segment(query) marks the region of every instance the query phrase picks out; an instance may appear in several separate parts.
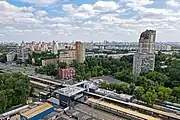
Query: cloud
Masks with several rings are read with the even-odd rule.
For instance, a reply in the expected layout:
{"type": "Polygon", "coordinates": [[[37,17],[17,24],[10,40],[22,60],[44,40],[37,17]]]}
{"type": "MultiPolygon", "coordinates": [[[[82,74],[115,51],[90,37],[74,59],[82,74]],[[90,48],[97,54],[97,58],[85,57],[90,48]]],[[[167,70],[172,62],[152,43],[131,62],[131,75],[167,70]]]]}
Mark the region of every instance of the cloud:
{"type": "Polygon", "coordinates": [[[172,7],[180,7],[180,2],[178,2],[175,0],[169,0],[165,3],[169,6],[172,7]]]}
{"type": "Polygon", "coordinates": [[[139,6],[143,6],[152,4],[155,2],[152,0],[125,0],[126,2],[126,6],[130,7],[135,8],[139,6]]]}
{"type": "Polygon", "coordinates": [[[5,29],[8,30],[14,30],[15,28],[11,26],[5,26],[5,29]]]}
{"type": "Polygon", "coordinates": [[[67,12],[72,13],[75,9],[72,4],[66,4],[62,6],[62,9],[67,12]]]}
{"type": "Polygon", "coordinates": [[[36,15],[41,17],[47,15],[48,13],[47,12],[43,10],[40,10],[35,12],[36,15]]]}
{"type": "Polygon", "coordinates": [[[0,24],[8,24],[6,25],[10,24],[13,25],[11,24],[15,24],[16,20],[14,19],[26,19],[26,18],[28,19],[34,17],[33,13],[32,12],[32,11],[36,10],[31,7],[19,7],[12,5],[5,1],[0,1],[0,24]]]}
{"type": "Polygon", "coordinates": [[[115,11],[120,7],[119,4],[115,3],[117,2],[111,1],[97,1],[96,3],[92,4],[83,4],[79,6],[70,4],[63,5],[62,7],[64,11],[69,13],[72,16],[79,19],[87,19],[95,16],[96,15],[100,14],[102,12],[108,12],[115,11]]]}
{"type": "Polygon", "coordinates": [[[25,12],[34,12],[36,9],[31,6],[29,7],[22,7],[22,11],[25,12]]]}
{"type": "Polygon", "coordinates": [[[56,2],[58,0],[19,0],[26,3],[37,4],[52,4],[56,2]]]}
{"type": "Polygon", "coordinates": [[[76,13],[72,15],[75,16],[73,17],[80,19],[85,19],[89,18],[93,16],[93,14],[87,13],[76,13]]]}
{"type": "Polygon", "coordinates": [[[118,9],[120,7],[119,4],[115,3],[117,2],[111,1],[98,1],[94,4],[83,4],[79,6],[74,6],[71,4],[66,4],[62,6],[64,11],[71,12],[69,13],[74,12],[103,12],[114,11],[118,9]]]}
{"type": "Polygon", "coordinates": [[[139,7],[134,11],[138,12],[138,16],[139,14],[141,18],[143,18],[147,17],[153,19],[158,19],[166,17],[169,13],[173,15],[173,12],[170,10],[162,9],[148,8],[143,7],[139,7]]]}
{"type": "Polygon", "coordinates": [[[50,17],[46,17],[42,19],[42,20],[53,23],[57,23],[62,22],[63,23],[67,23],[71,21],[68,17],[56,17],[48,18],[50,17]]]}
{"type": "Polygon", "coordinates": [[[1,37],[6,36],[4,33],[0,33],[0,35],[1,37]]]}
{"type": "Polygon", "coordinates": [[[18,23],[25,24],[34,24],[41,23],[43,22],[34,18],[15,18],[14,21],[18,23]]]}
{"type": "Polygon", "coordinates": [[[112,1],[98,1],[93,5],[93,9],[95,10],[106,11],[111,11],[116,10],[120,7],[119,6],[116,2],[112,1]]]}
{"type": "Polygon", "coordinates": [[[93,5],[89,4],[84,4],[80,6],[77,10],[77,11],[84,12],[93,12],[93,5]]]}
{"type": "Polygon", "coordinates": [[[14,12],[12,11],[16,12],[20,12],[18,11],[22,10],[17,7],[8,3],[9,2],[4,1],[0,1],[0,11],[1,11],[14,12]]]}
{"type": "MultiPolygon", "coordinates": [[[[22,0],[24,6],[16,6],[9,2],[5,1],[0,1],[0,31],[6,35],[3,36],[3,40],[10,41],[10,40],[19,41],[25,40],[30,41],[34,40],[39,41],[45,41],[58,40],[62,42],[66,41],[67,42],[78,40],[85,41],[100,41],[104,40],[125,41],[138,41],[139,35],[141,32],[147,29],[153,29],[157,30],[157,41],[172,41],[172,37],[174,41],[179,41],[180,21],[180,7],[176,7],[176,4],[171,5],[166,1],[162,1],[160,6],[156,0],[122,0],[110,1],[100,0],[93,2],[95,3],[83,1],[79,3],[68,1],[65,2],[53,0],[52,1],[48,0],[22,0]],[[43,6],[40,5],[46,5],[46,8],[43,6]],[[168,7],[162,7],[168,5],[168,7]]],[[[178,2],[178,0],[173,1],[178,2]]]]}

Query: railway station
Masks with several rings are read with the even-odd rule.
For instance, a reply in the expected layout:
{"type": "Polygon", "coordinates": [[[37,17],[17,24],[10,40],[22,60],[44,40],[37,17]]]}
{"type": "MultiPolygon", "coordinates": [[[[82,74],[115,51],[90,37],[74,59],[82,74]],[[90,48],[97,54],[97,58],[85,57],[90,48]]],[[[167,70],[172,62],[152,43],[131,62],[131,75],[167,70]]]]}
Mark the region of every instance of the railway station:
{"type": "Polygon", "coordinates": [[[40,93],[42,98],[42,99],[46,99],[46,101],[50,103],[54,106],[63,106],[64,108],[68,108],[68,110],[70,110],[75,106],[77,105],[77,102],[83,103],[85,105],[91,106],[89,107],[96,106],[93,108],[97,108],[103,111],[107,111],[112,114],[116,113],[116,115],[139,120],[139,119],[150,120],[156,120],[160,119],[167,120],[171,119],[172,120],[180,120],[180,116],[177,114],[171,112],[167,112],[148,107],[134,103],[133,101],[134,97],[129,95],[123,94],[119,94],[114,91],[107,90],[101,89],[94,85],[89,81],[82,81],[73,85],[68,85],[53,81],[43,79],[39,79],[33,78],[31,83],[35,85],[44,87],[48,88],[49,87],[53,87],[57,85],[59,86],[59,89],[55,89],[54,88],[52,92],[47,91],[49,92],[40,93]]]}
{"type": "Polygon", "coordinates": [[[73,106],[74,101],[78,99],[83,97],[84,95],[82,92],[86,90],[84,88],[76,87],[65,87],[67,88],[62,88],[54,91],[53,97],[54,97],[59,100],[59,105],[63,105],[64,106],[69,107],[73,106]]]}

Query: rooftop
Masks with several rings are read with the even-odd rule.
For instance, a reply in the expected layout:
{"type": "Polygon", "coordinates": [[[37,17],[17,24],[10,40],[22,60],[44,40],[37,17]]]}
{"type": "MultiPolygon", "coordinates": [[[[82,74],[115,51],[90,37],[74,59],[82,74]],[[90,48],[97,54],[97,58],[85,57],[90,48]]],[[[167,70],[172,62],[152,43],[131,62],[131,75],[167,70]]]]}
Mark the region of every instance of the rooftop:
{"type": "Polygon", "coordinates": [[[28,119],[29,119],[39,114],[39,113],[43,113],[42,112],[47,110],[53,107],[52,105],[48,103],[43,103],[45,104],[42,104],[28,111],[21,114],[23,116],[27,118],[28,119]]]}
{"type": "Polygon", "coordinates": [[[70,97],[71,96],[77,95],[76,94],[81,92],[85,90],[84,88],[77,87],[73,86],[69,86],[69,87],[62,88],[55,91],[56,92],[62,95],[70,97]]]}

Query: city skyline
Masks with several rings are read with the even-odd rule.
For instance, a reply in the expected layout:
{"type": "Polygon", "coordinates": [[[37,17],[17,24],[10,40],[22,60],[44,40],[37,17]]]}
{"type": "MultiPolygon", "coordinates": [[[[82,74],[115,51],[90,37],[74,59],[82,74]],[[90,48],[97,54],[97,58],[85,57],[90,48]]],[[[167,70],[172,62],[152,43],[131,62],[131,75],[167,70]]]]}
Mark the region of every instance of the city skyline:
{"type": "Polygon", "coordinates": [[[49,42],[53,40],[60,42],[70,42],[78,40],[84,42],[99,42],[105,40],[120,42],[138,42],[139,34],[143,31],[147,29],[152,29],[157,31],[157,42],[179,42],[180,33],[180,1],[176,0],[155,0],[122,0],[102,1],[88,0],[84,1],[80,0],[60,0],[62,1],[54,0],[9,0],[5,1],[0,1],[0,42],[17,42],[19,43],[23,41],[28,42],[33,41],[40,41],[49,42]]]}

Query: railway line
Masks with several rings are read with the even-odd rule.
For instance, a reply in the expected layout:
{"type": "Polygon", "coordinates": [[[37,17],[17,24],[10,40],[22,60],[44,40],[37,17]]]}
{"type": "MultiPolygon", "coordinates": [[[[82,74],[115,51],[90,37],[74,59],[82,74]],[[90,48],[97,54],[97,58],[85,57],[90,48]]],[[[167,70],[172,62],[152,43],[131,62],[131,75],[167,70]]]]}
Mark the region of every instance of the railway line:
{"type": "Polygon", "coordinates": [[[61,82],[56,82],[52,80],[49,80],[37,77],[31,76],[27,76],[29,77],[31,81],[37,81],[35,82],[43,83],[47,85],[53,86],[57,85],[55,86],[68,86],[68,85],[61,82]]]}

